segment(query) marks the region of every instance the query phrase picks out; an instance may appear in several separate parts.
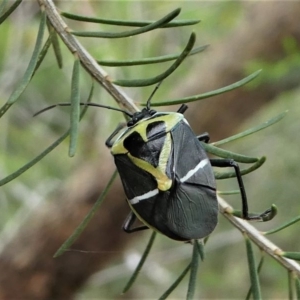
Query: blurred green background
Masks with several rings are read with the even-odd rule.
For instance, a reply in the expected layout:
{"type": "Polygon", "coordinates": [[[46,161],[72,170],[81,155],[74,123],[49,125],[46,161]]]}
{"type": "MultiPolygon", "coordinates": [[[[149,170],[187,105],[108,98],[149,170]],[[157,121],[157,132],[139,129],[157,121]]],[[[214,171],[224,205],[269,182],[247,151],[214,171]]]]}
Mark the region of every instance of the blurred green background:
{"type": "MultiPolygon", "coordinates": [[[[202,19],[200,23],[191,27],[155,31],[127,39],[109,40],[78,38],[96,59],[125,59],[177,53],[184,47],[192,29],[197,35],[197,45],[211,44],[208,50],[186,60],[175,73],[165,80],[155,97],[155,101],[190,95],[195,92],[188,88],[195,83],[196,73],[203,80],[207,71],[222,57],[222,63],[227,63],[223,50],[231,49],[228,59],[238,51],[244,53],[245,61],[228,66],[228,73],[241,72],[238,80],[258,69],[263,69],[262,75],[242,90],[255,98],[255,91],[270,91],[262,96],[266,101],[256,104],[251,101],[236,98],[241,111],[251,106],[248,117],[241,123],[234,120],[234,115],[239,115],[239,110],[233,114],[233,125],[230,134],[236,133],[261,123],[288,109],[288,115],[279,123],[254,135],[227,145],[226,149],[251,156],[267,156],[267,162],[258,170],[244,178],[251,211],[262,211],[273,203],[278,206],[279,215],[269,223],[254,225],[263,230],[272,229],[299,214],[299,161],[300,131],[299,80],[300,70],[299,33],[292,30],[278,36],[280,51],[274,50],[274,57],[261,55],[260,49],[266,47],[280,26],[284,27],[284,18],[275,20],[272,13],[264,14],[274,26],[269,27],[265,36],[257,31],[256,52],[247,54],[248,48],[244,42],[227,45],[232,35],[244,37],[252,21],[254,27],[260,19],[254,13],[270,11],[274,2],[268,4],[260,2],[226,1],[73,1],[58,1],[57,6],[63,11],[104,18],[149,20],[158,19],[179,6],[183,9],[179,19],[202,19]]],[[[38,207],[64,186],[64,182],[81,166],[96,161],[103,143],[122,117],[116,112],[90,109],[80,126],[80,134],[77,155],[72,159],[68,157],[68,144],[67,140],[39,163],[22,175],[0,189],[0,251],[7,248],[14,236],[32,220],[38,207]]],[[[50,104],[69,100],[73,57],[61,42],[64,59],[64,68],[58,71],[52,50],[47,56],[41,67],[21,98],[1,120],[0,143],[0,173],[2,178],[13,172],[33,158],[65,131],[69,123],[68,108],[59,108],[32,119],[33,113],[50,104]]],[[[158,298],[171,284],[188,263],[192,252],[191,245],[172,241],[162,236],[158,238],[147,262],[132,290],[122,297],[120,293],[139,258],[150,236],[150,231],[126,237],[130,242],[125,249],[109,249],[115,255],[104,268],[95,273],[75,292],[74,299],[147,299],[158,298]]],[[[241,234],[220,216],[220,223],[207,244],[205,261],[200,264],[196,299],[244,298],[249,288],[249,279],[244,242],[241,234]]],[[[32,1],[23,3],[11,17],[0,26],[0,104],[4,104],[25,70],[33,49],[39,21],[38,5],[32,1]]],[[[287,298],[287,271],[268,257],[261,274],[262,291],[265,298],[287,298]]],[[[117,68],[105,68],[111,78],[144,78],[151,77],[165,69],[170,64],[117,68]]],[[[208,99],[204,102],[212,102],[217,117],[211,119],[211,137],[213,141],[222,136],[222,128],[231,125],[223,123],[222,116],[233,113],[231,106],[221,108],[222,96],[215,99],[208,99]]],[[[270,237],[281,248],[291,251],[300,251],[299,224],[270,237]]],[[[65,20],[72,29],[85,30],[118,30],[109,26],[73,22],[65,20]]],[[[144,101],[152,91],[153,87],[124,89],[137,102],[144,101]]],[[[113,99],[97,84],[93,100],[103,104],[114,105],[113,99]]],[[[87,98],[91,82],[90,77],[82,71],[81,82],[82,100],[87,98]]],[[[185,297],[187,286],[186,279],[172,295],[170,299],[181,299],[185,297]]],[[[223,190],[236,189],[236,180],[218,181],[218,189],[223,190]]],[[[196,133],[201,133],[209,129],[195,126],[196,122],[194,104],[187,115],[194,118],[191,123],[196,133]]],[[[234,207],[240,207],[240,196],[225,196],[234,207]]],[[[213,83],[199,80],[199,89],[206,92],[213,83]]],[[[78,255],[96,257],[106,256],[104,251],[89,252],[78,255]]],[[[218,80],[215,89],[234,82],[226,83],[226,71],[223,83],[218,80]]],[[[207,111],[201,111],[202,102],[196,107],[204,116],[207,111]]],[[[293,10],[286,7],[286,14],[293,10]]],[[[220,73],[225,71],[220,64],[220,73]]],[[[117,227],[123,220],[117,220],[117,227]]],[[[255,249],[259,260],[259,250],[255,249]]],[[[214,65],[211,70],[218,71],[214,65]]]]}

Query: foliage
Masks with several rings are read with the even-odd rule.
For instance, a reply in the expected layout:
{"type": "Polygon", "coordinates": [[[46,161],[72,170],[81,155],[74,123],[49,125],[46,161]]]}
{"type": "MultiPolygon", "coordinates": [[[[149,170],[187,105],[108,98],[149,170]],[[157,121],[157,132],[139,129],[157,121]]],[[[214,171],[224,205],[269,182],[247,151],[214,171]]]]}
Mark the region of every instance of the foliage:
{"type": "MultiPolygon", "coordinates": [[[[126,71],[111,71],[110,76],[91,59],[85,47],[74,38],[73,36],[115,38],[130,36],[163,27],[162,30],[166,30],[170,26],[176,27],[186,25],[197,24],[194,19],[179,24],[172,20],[179,15],[180,10],[175,10],[163,17],[158,21],[141,24],[136,23],[132,26],[141,27],[145,30],[133,29],[119,33],[87,31],[65,31],[59,39],[56,33],[63,26],[54,22],[58,17],[53,12],[50,6],[41,6],[40,23],[35,45],[28,66],[20,83],[16,84],[12,92],[0,110],[0,117],[5,116],[13,104],[26,98],[23,94],[30,83],[39,80],[40,69],[47,62],[50,46],[53,47],[58,67],[66,65],[65,57],[73,52],[73,68],[66,71],[65,76],[72,77],[70,81],[69,94],[71,104],[70,123],[70,129],[60,138],[49,146],[28,163],[24,163],[24,159],[18,159],[17,166],[7,168],[10,175],[4,176],[0,183],[4,185],[17,178],[48,154],[70,134],[69,156],[75,156],[76,146],[80,140],[79,129],[79,122],[83,114],[80,110],[81,87],[93,76],[119,105],[131,112],[137,109],[135,105],[124,91],[119,89],[116,85],[134,87],[152,85],[170,76],[188,56],[204,50],[207,46],[201,46],[192,52],[195,44],[195,34],[183,34],[180,43],[185,39],[186,47],[166,58],[175,61],[166,71],[160,71],[160,75],[145,76],[146,71],[133,79],[110,79],[119,77],[127,78],[126,71]],[[48,19],[48,30],[47,39],[42,47],[46,26],[46,15],[48,19]],[[66,44],[69,50],[61,51],[59,44],[66,44]],[[85,72],[81,66],[85,68],[85,72]]],[[[291,283],[289,286],[291,295],[293,288],[299,294],[299,283],[297,265],[294,265],[293,277],[289,271],[290,266],[283,257],[288,257],[295,260],[299,260],[299,253],[293,252],[275,251],[266,239],[261,243],[261,235],[257,230],[252,234],[252,227],[247,227],[242,223],[238,223],[233,215],[239,213],[226,206],[221,206],[222,213],[239,229],[243,232],[245,238],[251,282],[250,283],[251,288],[249,293],[256,299],[261,298],[261,287],[258,274],[261,269],[261,264],[257,271],[252,245],[254,244],[273,258],[281,263],[283,267],[287,269],[291,283]]],[[[219,156],[233,158],[240,162],[253,164],[248,170],[252,171],[263,163],[266,159],[237,154],[231,151],[219,149],[218,143],[207,145],[206,151],[219,156]]],[[[226,92],[243,85],[256,77],[259,73],[253,73],[238,82],[220,89],[200,95],[161,103],[154,103],[158,105],[168,105],[199,100],[221,93],[226,92]]],[[[186,274],[189,269],[191,269],[187,295],[188,300],[192,298],[197,284],[197,273],[199,261],[199,243],[195,241],[191,261],[184,270],[182,274],[186,274]]],[[[118,61],[98,59],[98,64],[119,66],[124,65],[149,65],[149,60],[137,60],[134,55],[134,61],[122,60],[118,61]]],[[[9,16],[12,8],[16,9],[20,1],[16,1],[13,5],[9,6],[0,17],[0,23],[9,16]]],[[[6,133],[19,136],[20,128],[12,128],[6,133]]],[[[161,54],[156,56],[150,62],[161,63],[166,57],[161,58],[161,54]]],[[[216,174],[217,178],[231,178],[233,173],[216,174]]],[[[273,124],[283,117],[283,114],[270,119],[268,125],[273,124]]],[[[37,104],[31,106],[23,104],[27,111],[36,111],[37,104]]],[[[177,285],[184,276],[180,276],[162,298],[177,285]]],[[[251,133],[256,132],[267,125],[257,125],[251,133]]],[[[74,15],[62,12],[61,16],[74,19],[74,15]]],[[[155,72],[155,65],[148,68],[151,74],[155,72]]],[[[114,21],[114,25],[123,26],[122,21],[114,21]]],[[[297,61],[298,60],[297,51],[292,47],[297,61]]],[[[90,91],[88,99],[89,102],[94,91],[90,91]]],[[[239,136],[235,139],[248,135],[249,131],[239,136]]],[[[103,23],[107,21],[97,19],[97,22],[103,23]]],[[[280,70],[275,73],[284,73],[279,65],[280,70]]],[[[83,227],[79,227],[78,234],[83,230],[83,227]]],[[[51,137],[56,134],[51,129],[51,137]]],[[[46,137],[44,143],[52,139],[46,137]]],[[[66,249],[70,244],[61,246],[66,249]]],[[[58,91],[56,98],[61,98],[58,91]]],[[[102,49],[99,56],[103,56],[102,49]]],[[[151,239],[149,245],[154,243],[151,239]]],[[[288,41],[285,45],[291,45],[288,41]]],[[[17,150],[15,157],[19,155],[17,150]]],[[[92,215],[92,211],[86,220],[92,215]]],[[[74,241],[74,235],[70,239],[74,241]]],[[[287,46],[288,51],[292,48],[287,46]]],[[[148,247],[145,253],[149,252],[148,247]]],[[[146,254],[142,260],[146,259],[146,254]]],[[[26,138],[22,145],[26,142],[26,138]]],[[[3,156],[3,160],[7,157],[3,156]]]]}

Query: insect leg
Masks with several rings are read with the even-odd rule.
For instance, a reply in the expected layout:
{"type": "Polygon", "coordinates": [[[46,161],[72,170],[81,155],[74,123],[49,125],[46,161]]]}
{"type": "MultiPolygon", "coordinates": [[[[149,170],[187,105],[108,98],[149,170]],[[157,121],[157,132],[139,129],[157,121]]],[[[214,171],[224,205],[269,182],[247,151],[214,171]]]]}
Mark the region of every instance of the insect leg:
{"type": "Polygon", "coordinates": [[[107,139],[105,143],[105,145],[109,148],[111,148],[114,142],[113,140],[115,136],[119,133],[121,129],[122,129],[127,125],[124,123],[119,123],[117,127],[113,132],[107,139]]]}
{"type": "Polygon", "coordinates": [[[197,138],[200,142],[201,141],[205,143],[208,143],[210,139],[210,137],[208,133],[206,132],[202,134],[197,136],[197,138]]]}
{"type": "Polygon", "coordinates": [[[236,162],[232,159],[210,159],[211,165],[217,167],[233,167],[235,171],[241,195],[242,201],[242,217],[247,220],[252,220],[265,221],[270,219],[269,216],[272,212],[272,209],[269,209],[264,212],[260,214],[253,214],[248,212],[248,203],[246,193],[243,182],[242,177],[238,163],[236,162]]]}
{"type": "Polygon", "coordinates": [[[188,106],[184,104],[182,104],[178,110],[177,112],[183,114],[188,108],[188,106]]]}
{"type": "Polygon", "coordinates": [[[131,228],[134,223],[136,220],[136,215],[132,212],[130,212],[128,216],[126,218],[122,227],[123,230],[127,233],[132,233],[138,231],[149,229],[149,227],[145,226],[141,226],[133,228],[131,228]]]}

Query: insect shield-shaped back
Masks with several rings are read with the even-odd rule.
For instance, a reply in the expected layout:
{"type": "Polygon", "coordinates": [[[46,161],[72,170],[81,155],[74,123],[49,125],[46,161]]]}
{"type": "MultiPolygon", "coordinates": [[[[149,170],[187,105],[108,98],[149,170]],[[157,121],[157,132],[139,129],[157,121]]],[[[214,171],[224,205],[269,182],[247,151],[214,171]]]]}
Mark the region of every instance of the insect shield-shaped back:
{"type": "Polygon", "coordinates": [[[145,108],[134,121],[129,121],[129,126],[114,143],[111,150],[130,206],[139,219],[148,226],[175,240],[185,240],[199,239],[207,236],[213,231],[217,223],[218,209],[214,175],[208,158],[202,146],[181,113],[159,113],[145,108]]]}

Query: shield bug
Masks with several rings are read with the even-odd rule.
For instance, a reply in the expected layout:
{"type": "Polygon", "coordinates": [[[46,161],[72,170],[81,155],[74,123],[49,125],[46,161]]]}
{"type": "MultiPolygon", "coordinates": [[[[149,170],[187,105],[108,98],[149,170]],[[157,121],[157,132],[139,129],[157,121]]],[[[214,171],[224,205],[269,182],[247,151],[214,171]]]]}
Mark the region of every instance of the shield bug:
{"type": "MultiPolygon", "coordinates": [[[[129,233],[151,228],[172,239],[182,241],[187,241],[204,238],[210,234],[216,226],[218,221],[218,204],[216,192],[216,185],[212,167],[230,167],[234,168],[242,199],[242,218],[249,220],[266,220],[273,210],[269,209],[260,214],[249,214],[246,194],[239,166],[233,159],[209,159],[203,147],[202,142],[208,143],[210,137],[207,133],[197,136],[193,131],[184,116],[187,106],[183,105],[175,112],[158,112],[150,108],[150,101],[158,86],[148,99],[146,107],[140,111],[132,114],[124,110],[94,103],[80,103],[85,105],[111,109],[125,113],[129,118],[126,127],[120,126],[107,138],[106,144],[111,150],[117,169],[119,173],[131,212],[124,222],[123,229],[129,233]],[[145,226],[132,227],[137,217],[145,226]]],[[[60,103],[48,107],[35,114],[36,115],[58,105],[67,107],[71,103],[60,103]]]]}

